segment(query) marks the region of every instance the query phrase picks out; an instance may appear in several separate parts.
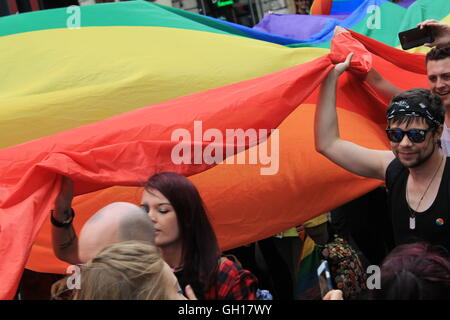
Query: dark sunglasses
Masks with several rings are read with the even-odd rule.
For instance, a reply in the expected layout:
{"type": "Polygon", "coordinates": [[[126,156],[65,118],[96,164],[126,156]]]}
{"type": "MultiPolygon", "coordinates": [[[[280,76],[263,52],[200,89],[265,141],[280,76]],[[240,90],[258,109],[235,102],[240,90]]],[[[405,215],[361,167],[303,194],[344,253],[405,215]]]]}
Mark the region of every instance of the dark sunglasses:
{"type": "Polygon", "coordinates": [[[389,140],[393,142],[398,143],[402,141],[404,137],[405,133],[407,135],[409,140],[414,143],[420,143],[424,141],[426,137],[427,132],[432,131],[436,128],[432,127],[428,129],[413,129],[406,131],[404,131],[400,129],[386,129],[386,133],[389,140]]]}

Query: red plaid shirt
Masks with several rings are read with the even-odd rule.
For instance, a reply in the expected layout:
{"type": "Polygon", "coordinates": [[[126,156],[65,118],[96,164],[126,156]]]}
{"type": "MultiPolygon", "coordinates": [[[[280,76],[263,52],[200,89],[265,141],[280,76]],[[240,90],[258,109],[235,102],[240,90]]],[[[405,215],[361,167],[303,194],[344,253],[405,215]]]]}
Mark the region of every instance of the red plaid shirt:
{"type": "Polygon", "coordinates": [[[212,300],[256,300],[256,295],[258,282],[256,277],[250,272],[244,269],[234,262],[228,259],[223,259],[218,271],[217,278],[217,286],[212,286],[207,294],[205,294],[205,299],[212,300]]]}

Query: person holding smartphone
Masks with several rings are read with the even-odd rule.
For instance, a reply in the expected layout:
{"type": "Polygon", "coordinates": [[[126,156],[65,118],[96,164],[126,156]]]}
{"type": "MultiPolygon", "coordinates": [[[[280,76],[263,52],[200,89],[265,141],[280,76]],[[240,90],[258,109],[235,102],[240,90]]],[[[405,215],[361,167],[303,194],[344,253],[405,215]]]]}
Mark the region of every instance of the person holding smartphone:
{"type": "Polygon", "coordinates": [[[418,28],[422,29],[427,27],[431,29],[431,31],[434,36],[434,41],[431,43],[426,43],[423,45],[430,47],[439,47],[437,48],[444,47],[450,45],[450,25],[440,21],[432,20],[434,19],[430,19],[422,22],[418,24],[418,28]]]}
{"type": "Polygon", "coordinates": [[[333,290],[333,288],[330,270],[329,271],[328,261],[324,260],[319,266],[317,270],[318,280],[319,278],[319,285],[321,293],[322,298],[324,298],[329,292],[333,290]]]}
{"type": "MultiPolygon", "coordinates": [[[[430,89],[432,93],[439,96],[442,100],[446,113],[441,141],[442,153],[446,156],[450,156],[450,77],[450,25],[436,20],[426,20],[418,24],[419,29],[430,28],[435,40],[430,43],[423,44],[429,47],[434,47],[426,56],[427,75],[430,89]]],[[[390,100],[396,95],[404,91],[383,78],[373,67],[368,73],[365,79],[368,84],[385,100],[390,100]]],[[[348,31],[340,27],[336,27],[335,31],[335,35],[348,31]]]]}
{"type": "MultiPolygon", "coordinates": [[[[401,245],[397,247],[386,257],[381,266],[380,279],[379,287],[365,292],[359,299],[382,300],[448,300],[450,296],[450,262],[445,253],[425,242],[409,244],[401,245]]],[[[323,298],[323,300],[343,300],[343,294],[341,290],[330,290],[323,298]]]]}

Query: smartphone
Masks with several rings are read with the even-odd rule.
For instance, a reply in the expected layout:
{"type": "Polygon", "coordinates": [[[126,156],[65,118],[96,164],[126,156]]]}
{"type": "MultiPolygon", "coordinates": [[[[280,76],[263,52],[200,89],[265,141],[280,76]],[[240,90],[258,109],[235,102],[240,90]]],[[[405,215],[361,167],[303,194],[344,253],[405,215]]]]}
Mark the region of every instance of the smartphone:
{"type": "Polygon", "coordinates": [[[434,36],[430,27],[424,27],[422,30],[418,27],[412,29],[401,32],[398,34],[401,45],[404,50],[405,50],[420,46],[426,43],[432,43],[434,40],[434,36]]]}
{"type": "Polygon", "coordinates": [[[329,270],[328,261],[324,260],[320,265],[317,270],[318,277],[319,279],[319,284],[322,298],[326,295],[328,291],[333,290],[331,275],[329,270]]]}

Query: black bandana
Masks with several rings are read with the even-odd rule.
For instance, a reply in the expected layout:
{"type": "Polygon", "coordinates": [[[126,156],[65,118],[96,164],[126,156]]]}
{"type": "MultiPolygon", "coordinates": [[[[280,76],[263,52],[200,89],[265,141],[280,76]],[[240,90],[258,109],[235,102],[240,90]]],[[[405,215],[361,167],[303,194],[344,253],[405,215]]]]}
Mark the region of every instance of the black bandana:
{"type": "Polygon", "coordinates": [[[391,111],[387,115],[387,119],[389,120],[395,117],[402,116],[410,116],[426,118],[438,125],[443,124],[443,119],[437,119],[429,112],[428,108],[425,104],[421,103],[417,105],[410,105],[407,100],[402,100],[391,103],[391,107],[391,111]]]}

